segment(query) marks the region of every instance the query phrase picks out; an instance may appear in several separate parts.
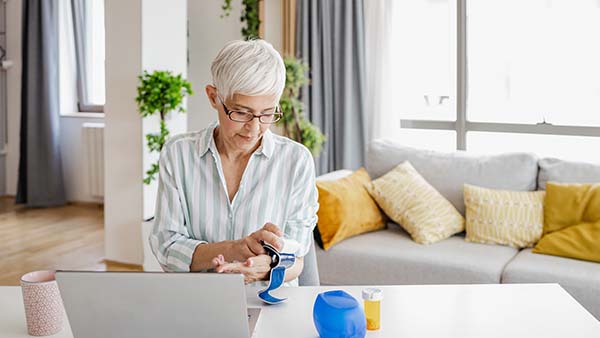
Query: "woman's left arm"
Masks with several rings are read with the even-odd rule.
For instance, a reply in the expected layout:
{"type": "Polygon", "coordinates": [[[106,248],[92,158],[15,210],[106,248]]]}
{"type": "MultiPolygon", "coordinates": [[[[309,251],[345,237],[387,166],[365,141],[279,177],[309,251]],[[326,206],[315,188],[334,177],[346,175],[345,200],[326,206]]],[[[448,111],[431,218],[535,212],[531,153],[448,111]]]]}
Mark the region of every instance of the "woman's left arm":
{"type": "Polygon", "coordinates": [[[304,257],[297,257],[295,262],[293,266],[287,269],[286,268],[285,278],[285,282],[288,282],[298,278],[301,273],[303,269],[304,264],[303,261],[304,257]]]}
{"type": "Polygon", "coordinates": [[[307,148],[302,147],[298,161],[294,172],[285,220],[282,229],[286,238],[295,240],[301,245],[296,253],[297,257],[296,262],[293,266],[286,271],[286,281],[292,280],[298,277],[301,273],[304,266],[303,258],[310,250],[312,245],[313,231],[317,221],[317,212],[319,207],[318,200],[318,193],[315,180],[315,169],[312,155],[307,148]]]}

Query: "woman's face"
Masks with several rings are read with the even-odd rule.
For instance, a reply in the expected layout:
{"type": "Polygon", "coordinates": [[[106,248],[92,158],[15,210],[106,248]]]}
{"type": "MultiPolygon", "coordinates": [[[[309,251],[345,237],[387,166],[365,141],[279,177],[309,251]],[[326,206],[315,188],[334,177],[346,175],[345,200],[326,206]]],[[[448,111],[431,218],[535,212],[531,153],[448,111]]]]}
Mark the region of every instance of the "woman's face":
{"type": "Polygon", "coordinates": [[[219,134],[222,140],[231,148],[246,152],[250,152],[256,148],[265,132],[269,129],[270,124],[261,124],[257,117],[248,122],[239,122],[233,121],[227,116],[224,105],[230,111],[249,112],[255,115],[272,112],[277,104],[277,97],[273,95],[250,96],[239,94],[234,94],[233,98],[227,99],[223,102],[218,98],[216,88],[210,85],[206,87],[207,95],[211,104],[218,112],[219,126],[219,134]]]}

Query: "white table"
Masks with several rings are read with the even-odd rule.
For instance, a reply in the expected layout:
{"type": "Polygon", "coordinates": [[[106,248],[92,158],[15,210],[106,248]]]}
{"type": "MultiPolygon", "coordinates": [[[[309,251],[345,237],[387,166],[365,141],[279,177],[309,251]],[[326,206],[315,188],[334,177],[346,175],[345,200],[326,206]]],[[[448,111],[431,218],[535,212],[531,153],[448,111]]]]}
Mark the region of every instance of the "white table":
{"type": "MultiPolygon", "coordinates": [[[[428,286],[382,286],[384,297],[382,304],[382,328],[378,331],[368,331],[367,337],[499,337],[591,338],[600,336],[600,323],[557,284],[503,284],[499,285],[450,285],[428,286]]],[[[344,286],[340,287],[306,287],[281,289],[276,293],[291,298],[285,303],[274,306],[265,306],[256,299],[254,290],[248,290],[248,302],[250,307],[263,307],[256,329],[256,337],[318,337],[312,321],[312,307],[317,294],[326,290],[343,289],[359,299],[362,286],[344,286]]],[[[0,338],[27,337],[20,287],[0,287],[0,338]]],[[[53,337],[73,337],[68,324],[63,331],[53,337]]]]}

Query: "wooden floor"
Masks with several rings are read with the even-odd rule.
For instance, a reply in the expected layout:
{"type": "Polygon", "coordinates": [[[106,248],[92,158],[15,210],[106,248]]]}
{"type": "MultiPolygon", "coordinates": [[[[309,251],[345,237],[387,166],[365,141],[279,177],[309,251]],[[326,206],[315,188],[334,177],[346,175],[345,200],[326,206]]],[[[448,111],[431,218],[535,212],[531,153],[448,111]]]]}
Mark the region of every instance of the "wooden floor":
{"type": "Polygon", "coordinates": [[[105,271],[121,271],[126,270],[141,271],[141,267],[108,262],[104,261],[104,232],[103,227],[104,219],[102,206],[96,205],[71,204],[63,207],[30,209],[14,205],[14,198],[6,197],[0,197],[0,285],[19,285],[20,278],[24,273],[37,270],[52,269],[63,269],[105,271]]]}

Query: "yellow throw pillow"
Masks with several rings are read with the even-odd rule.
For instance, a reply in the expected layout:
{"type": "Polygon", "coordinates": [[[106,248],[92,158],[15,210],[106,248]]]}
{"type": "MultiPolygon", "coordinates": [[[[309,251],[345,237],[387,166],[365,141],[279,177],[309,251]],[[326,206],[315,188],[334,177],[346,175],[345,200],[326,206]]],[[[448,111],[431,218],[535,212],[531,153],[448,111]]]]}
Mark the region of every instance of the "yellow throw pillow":
{"type": "Polygon", "coordinates": [[[347,238],[360,234],[385,228],[385,220],[377,205],[366,190],[366,185],[372,181],[364,168],[361,168],[349,176],[333,181],[316,181],[319,194],[318,229],[324,249],[328,250],[331,246],[347,238]]]}
{"type": "Polygon", "coordinates": [[[383,211],[394,221],[403,227],[411,236],[415,242],[423,244],[430,244],[447,238],[464,230],[464,219],[452,204],[447,200],[420,175],[407,160],[386,174],[372,182],[369,191],[383,211]]]}
{"type": "Polygon", "coordinates": [[[543,236],[533,250],[534,253],[547,254],[591,261],[600,262],[600,184],[564,184],[549,182],[546,186],[546,194],[544,212],[544,223],[543,236]]]}
{"type": "Polygon", "coordinates": [[[511,191],[490,189],[464,184],[464,198],[466,209],[466,240],[470,242],[507,245],[518,248],[532,247],[541,238],[543,226],[543,213],[544,191],[511,191]]]}

